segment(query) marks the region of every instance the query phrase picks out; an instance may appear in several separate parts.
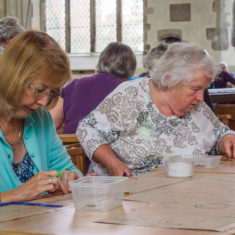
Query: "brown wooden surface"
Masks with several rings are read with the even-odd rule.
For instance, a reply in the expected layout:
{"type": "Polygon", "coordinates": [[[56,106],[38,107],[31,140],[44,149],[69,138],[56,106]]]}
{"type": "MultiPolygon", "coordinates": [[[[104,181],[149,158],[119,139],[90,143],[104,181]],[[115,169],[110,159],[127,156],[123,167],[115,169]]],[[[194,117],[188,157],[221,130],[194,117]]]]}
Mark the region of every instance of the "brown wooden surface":
{"type": "Polygon", "coordinates": [[[215,111],[216,115],[229,114],[232,116],[231,120],[229,120],[229,127],[233,130],[235,130],[235,104],[216,104],[214,108],[215,108],[215,111]]]}
{"type": "MultiPolygon", "coordinates": [[[[24,217],[24,211],[19,209],[19,213],[22,213],[23,218],[16,219],[0,223],[0,231],[12,231],[51,234],[64,234],[68,235],[73,234],[102,234],[109,235],[107,234],[122,235],[142,234],[151,235],[159,234],[170,235],[194,235],[219,234],[217,235],[226,234],[231,234],[235,231],[234,229],[226,232],[219,232],[183,229],[171,229],[156,227],[137,226],[102,223],[96,223],[95,221],[123,214],[141,210],[147,206],[146,202],[128,199],[123,201],[123,205],[106,212],[75,211],[74,207],[65,207],[59,210],[50,210],[45,213],[24,217]]],[[[223,172],[230,172],[235,173],[235,160],[224,161],[220,167],[212,169],[204,169],[204,171],[223,172]]],[[[56,200],[52,198],[45,198],[39,202],[50,203],[52,199],[56,204],[56,200]]],[[[197,177],[207,177],[209,173],[199,173],[194,176],[197,177]]],[[[149,193],[148,189],[145,193],[145,199],[147,200],[149,193]]],[[[163,174],[165,173],[160,171],[153,174],[163,174]]],[[[216,174],[219,175],[225,175],[221,174],[216,174]]],[[[159,189],[163,187],[162,185],[159,189]]],[[[1,214],[1,207],[0,212],[1,214]]]]}
{"type": "Polygon", "coordinates": [[[85,176],[86,172],[85,159],[85,154],[82,148],[78,142],[77,144],[73,144],[65,146],[69,155],[71,156],[72,161],[77,167],[85,176]]]}
{"type": "Polygon", "coordinates": [[[59,134],[60,139],[62,140],[63,144],[66,148],[68,153],[71,157],[72,161],[77,167],[85,176],[86,172],[85,159],[85,154],[75,134],[59,134]]]}
{"type": "Polygon", "coordinates": [[[59,136],[65,146],[67,144],[77,143],[78,141],[78,140],[75,134],[59,134],[59,136]]]}
{"type": "Polygon", "coordinates": [[[221,122],[223,122],[225,125],[230,126],[230,120],[232,120],[232,115],[230,114],[217,114],[217,116],[221,122]]]}

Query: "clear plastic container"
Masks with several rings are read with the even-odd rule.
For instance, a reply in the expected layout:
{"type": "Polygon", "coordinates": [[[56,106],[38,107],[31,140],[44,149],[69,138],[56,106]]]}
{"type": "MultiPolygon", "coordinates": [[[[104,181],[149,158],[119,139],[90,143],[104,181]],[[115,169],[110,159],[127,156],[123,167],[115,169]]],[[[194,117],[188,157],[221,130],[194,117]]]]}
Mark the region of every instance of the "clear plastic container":
{"type": "Polygon", "coordinates": [[[86,210],[105,211],[109,210],[122,204],[123,195],[125,190],[125,181],[128,177],[123,177],[101,176],[89,176],[73,181],[69,182],[71,188],[76,210],[86,210]]]}
{"type": "Polygon", "coordinates": [[[194,167],[198,167],[213,168],[218,167],[220,164],[220,160],[222,156],[215,156],[205,155],[201,155],[199,156],[194,156],[193,160],[194,166],[194,167]]]}
{"type": "Polygon", "coordinates": [[[189,177],[193,175],[193,161],[191,156],[171,156],[167,161],[166,163],[167,167],[167,172],[168,176],[173,177],[189,177]]]}

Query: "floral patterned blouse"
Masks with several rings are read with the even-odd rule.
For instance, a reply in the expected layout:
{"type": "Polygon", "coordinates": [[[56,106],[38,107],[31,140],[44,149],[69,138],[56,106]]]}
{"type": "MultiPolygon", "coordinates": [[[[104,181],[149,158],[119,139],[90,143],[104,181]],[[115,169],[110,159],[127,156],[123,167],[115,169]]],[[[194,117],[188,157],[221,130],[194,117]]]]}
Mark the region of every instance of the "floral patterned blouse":
{"type": "MultiPolygon", "coordinates": [[[[164,155],[179,154],[201,155],[202,154],[218,154],[217,149],[218,143],[222,136],[228,133],[235,133],[222,123],[221,123],[208,106],[203,102],[201,102],[187,114],[181,117],[174,116],[168,117],[161,114],[153,102],[151,98],[149,87],[149,79],[145,78],[141,78],[134,81],[128,81],[121,84],[111,93],[107,96],[101,104],[80,122],[76,133],[80,142],[86,153],[91,160],[94,152],[98,147],[104,144],[108,144],[119,159],[127,165],[134,175],[146,173],[162,164],[164,155]]],[[[108,170],[101,165],[92,161],[88,172],[95,172],[99,175],[109,175],[108,170]]]]}

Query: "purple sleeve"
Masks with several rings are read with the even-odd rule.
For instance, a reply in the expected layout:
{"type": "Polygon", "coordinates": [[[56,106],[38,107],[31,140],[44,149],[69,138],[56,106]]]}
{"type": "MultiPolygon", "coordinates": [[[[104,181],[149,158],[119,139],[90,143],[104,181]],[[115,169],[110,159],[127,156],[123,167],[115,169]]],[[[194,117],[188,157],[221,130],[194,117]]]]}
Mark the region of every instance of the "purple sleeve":
{"type": "Polygon", "coordinates": [[[226,81],[232,83],[234,86],[235,84],[235,78],[228,73],[226,72],[224,72],[224,77],[226,81]]]}

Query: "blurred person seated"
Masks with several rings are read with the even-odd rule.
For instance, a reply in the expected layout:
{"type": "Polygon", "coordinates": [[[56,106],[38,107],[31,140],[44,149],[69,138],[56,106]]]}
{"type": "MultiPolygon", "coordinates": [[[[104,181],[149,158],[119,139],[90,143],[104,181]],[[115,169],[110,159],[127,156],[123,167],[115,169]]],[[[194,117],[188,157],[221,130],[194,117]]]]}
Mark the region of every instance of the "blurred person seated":
{"type": "Polygon", "coordinates": [[[61,95],[57,104],[50,112],[58,131],[61,128],[64,122],[64,128],[63,133],[68,134],[75,133],[79,122],[82,119],[98,106],[99,103],[111,92],[124,81],[128,80],[134,73],[136,68],[136,59],[135,55],[130,47],[122,43],[116,42],[112,42],[106,47],[100,55],[95,75],[78,79],[75,79],[62,90],[61,95]]]}
{"type": "Polygon", "coordinates": [[[99,106],[80,122],[76,134],[83,148],[91,161],[89,172],[95,172],[99,175],[128,176],[146,173],[162,165],[164,161],[163,156],[171,154],[203,155],[204,154],[226,154],[230,157],[235,157],[235,133],[222,123],[218,119],[212,111],[203,101],[204,92],[211,82],[219,70],[217,63],[201,48],[195,44],[179,42],[170,44],[167,50],[156,62],[150,78],[141,78],[121,84],[100,103],[99,106]]]}
{"type": "Polygon", "coordinates": [[[70,66],[68,57],[55,40],[45,33],[31,30],[19,34],[7,47],[0,59],[0,102],[1,106],[0,115],[0,136],[1,140],[0,145],[0,202],[17,201],[23,201],[30,200],[44,193],[59,191],[66,193],[70,191],[68,182],[79,178],[82,174],[72,162],[67,152],[58,136],[52,119],[49,113],[45,108],[49,108],[54,106],[60,93],[60,88],[71,78],[70,66]],[[60,177],[53,177],[58,172],[67,169],[60,177]]]}
{"type": "Polygon", "coordinates": [[[158,43],[157,42],[156,46],[151,49],[148,54],[144,57],[144,61],[143,64],[146,71],[142,73],[138,76],[134,77],[132,77],[128,80],[134,80],[138,78],[145,77],[150,77],[151,75],[151,71],[154,64],[163,54],[167,49],[168,45],[165,41],[162,41],[158,43]]]}
{"type": "Polygon", "coordinates": [[[2,54],[4,50],[14,37],[19,34],[25,31],[23,27],[18,23],[18,19],[15,17],[9,16],[3,17],[5,18],[0,19],[0,54],[2,54]]]}
{"type": "Polygon", "coordinates": [[[235,85],[235,79],[228,71],[228,67],[226,63],[222,62],[220,63],[221,71],[216,77],[214,81],[214,88],[230,88],[233,86],[231,85],[235,85]]]}

